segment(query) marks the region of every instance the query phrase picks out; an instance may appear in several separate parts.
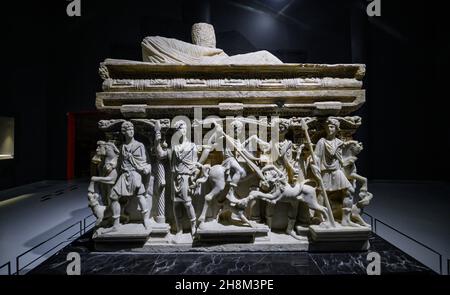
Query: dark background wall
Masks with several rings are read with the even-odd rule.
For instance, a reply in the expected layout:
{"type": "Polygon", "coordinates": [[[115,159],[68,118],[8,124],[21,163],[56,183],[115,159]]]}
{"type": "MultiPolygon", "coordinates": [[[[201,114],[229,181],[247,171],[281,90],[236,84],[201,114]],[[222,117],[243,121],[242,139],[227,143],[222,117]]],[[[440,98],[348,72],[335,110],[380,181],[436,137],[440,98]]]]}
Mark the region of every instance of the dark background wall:
{"type": "Polygon", "coordinates": [[[240,1],[224,0],[106,1],[82,0],[82,17],[70,17],[66,15],[67,0],[39,1],[24,0],[9,4],[4,8],[2,41],[1,78],[2,87],[0,116],[14,116],[16,120],[16,143],[15,160],[0,160],[0,189],[44,179],[63,179],[65,175],[67,113],[94,110],[95,92],[101,91],[101,81],[97,73],[98,65],[106,57],[141,60],[140,42],[145,36],[158,35],[190,41],[190,26],[197,21],[211,22],[215,27],[218,47],[232,55],[266,48],[286,62],[336,63],[367,63],[365,85],[367,92],[367,103],[357,114],[363,116],[364,124],[357,136],[365,145],[365,150],[360,159],[360,171],[372,179],[450,180],[445,168],[449,166],[448,153],[450,144],[445,91],[450,48],[449,33],[441,1],[436,0],[416,5],[406,0],[382,0],[382,17],[368,17],[365,10],[368,2],[363,0],[260,0],[240,1]]]}

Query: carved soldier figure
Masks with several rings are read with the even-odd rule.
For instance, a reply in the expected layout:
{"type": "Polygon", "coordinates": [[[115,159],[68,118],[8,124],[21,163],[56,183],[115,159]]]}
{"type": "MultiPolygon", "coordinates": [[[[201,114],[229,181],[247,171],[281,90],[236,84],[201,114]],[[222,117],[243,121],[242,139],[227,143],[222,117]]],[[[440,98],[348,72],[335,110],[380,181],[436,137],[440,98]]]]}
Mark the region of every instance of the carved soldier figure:
{"type": "Polygon", "coordinates": [[[209,140],[208,146],[206,146],[202,154],[200,162],[203,163],[209,155],[209,152],[225,139],[225,146],[223,150],[223,160],[222,165],[225,169],[225,180],[229,187],[227,198],[232,202],[237,202],[238,200],[235,194],[235,189],[240,181],[248,175],[243,165],[249,161],[260,160],[253,157],[245,148],[245,141],[241,142],[240,138],[244,131],[244,124],[239,120],[237,119],[231,122],[230,126],[233,130],[233,134],[238,136],[235,138],[231,137],[224,132],[221,126],[215,123],[216,132],[209,140]],[[243,158],[247,156],[247,160],[243,158]]]}
{"type": "Polygon", "coordinates": [[[150,164],[147,163],[147,159],[145,147],[142,143],[134,139],[134,126],[131,122],[127,121],[121,124],[121,131],[125,138],[125,141],[121,148],[120,155],[120,164],[121,174],[113,188],[110,195],[114,223],[113,228],[117,229],[120,225],[120,213],[121,211],[119,201],[120,197],[137,197],[139,206],[142,216],[144,225],[147,230],[150,227],[149,210],[146,198],[146,190],[142,180],[142,175],[147,175],[151,172],[150,164]]]}

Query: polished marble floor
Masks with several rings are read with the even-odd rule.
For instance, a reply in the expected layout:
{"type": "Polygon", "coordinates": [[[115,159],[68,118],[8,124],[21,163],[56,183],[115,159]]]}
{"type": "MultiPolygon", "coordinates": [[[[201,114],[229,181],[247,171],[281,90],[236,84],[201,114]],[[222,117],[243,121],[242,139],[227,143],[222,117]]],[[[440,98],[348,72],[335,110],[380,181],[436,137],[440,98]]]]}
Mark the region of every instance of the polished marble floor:
{"type": "MultiPolygon", "coordinates": [[[[27,274],[66,274],[68,262],[66,259],[69,252],[79,252],[81,260],[81,275],[105,275],[109,274],[120,275],[247,275],[263,275],[267,274],[288,275],[323,275],[356,274],[363,275],[367,274],[367,252],[316,253],[300,252],[272,252],[190,253],[151,253],[121,252],[111,253],[94,251],[92,242],[87,233],[27,274]]],[[[374,234],[371,239],[371,250],[379,253],[381,257],[381,274],[430,274],[434,272],[408,255],[374,234]]]]}

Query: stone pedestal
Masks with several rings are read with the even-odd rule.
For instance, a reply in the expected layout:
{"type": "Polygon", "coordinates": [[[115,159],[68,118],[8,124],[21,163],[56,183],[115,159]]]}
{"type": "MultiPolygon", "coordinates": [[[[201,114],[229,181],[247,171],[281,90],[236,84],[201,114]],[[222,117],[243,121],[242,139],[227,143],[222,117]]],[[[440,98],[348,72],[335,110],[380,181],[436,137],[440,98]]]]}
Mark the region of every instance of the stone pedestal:
{"type": "Polygon", "coordinates": [[[93,238],[95,245],[96,250],[102,250],[107,251],[132,248],[141,247],[145,244],[149,237],[151,233],[151,229],[146,229],[142,224],[131,223],[122,225],[116,230],[112,228],[99,228],[94,231],[93,238]]]}
{"type": "Polygon", "coordinates": [[[158,244],[163,243],[169,243],[170,241],[170,225],[166,223],[152,223],[151,226],[151,230],[149,238],[147,242],[148,243],[154,243],[158,244]]]}
{"type": "Polygon", "coordinates": [[[369,249],[369,240],[371,233],[371,229],[366,227],[348,227],[338,226],[334,228],[325,228],[314,224],[310,229],[311,242],[309,250],[314,251],[326,252],[335,251],[365,251],[369,249]]]}
{"type": "Polygon", "coordinates": [[[196,235],[196,239],[199,243],[203,244],[210,243],[251,243],[255,242],[255,238],[259,238],[266,237],[269,231],[268,226],[263,224],[255,224],[254,227],[249,227],[230,225],[224,225],[217,223],[209,222],[201,225],[198,229],[196,235]]]}

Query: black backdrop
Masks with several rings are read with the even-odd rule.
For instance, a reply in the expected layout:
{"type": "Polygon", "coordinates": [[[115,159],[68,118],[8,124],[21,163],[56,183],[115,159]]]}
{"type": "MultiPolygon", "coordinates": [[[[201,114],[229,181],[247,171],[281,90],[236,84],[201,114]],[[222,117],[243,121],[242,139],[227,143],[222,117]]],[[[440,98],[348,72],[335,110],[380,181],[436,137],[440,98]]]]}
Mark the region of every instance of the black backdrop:
{"type": "Polygon", "coordinates": [[[221,0],[166,0],[162,1],[146,0],[111,1],[103,0],[81,0],[81,17],[68,17],[66,13],[67,0],[42,1],[22,0],[2,4],[2,38],[0,116],[14,116],[16,120],[16,139],[15,160],[0,160],[0,189],[44,179],[63,179],[65,175],[67,112],[95,110],[95,92],[101,90],[101,81],[97,71],[99,62],[108,57],[141,60],[140,41],[147,35],[158,35],[190,41],[190,27],[194,22],[207,21],[215,26],[218,46],[230,54],[242,53],[259,49],[267,49],[287,62],[336,63],[367,63],[365,86],[367,90],[367,103],[357,114],[363,116],[364,126],[358,131],[357,138],[364,142],[365,149],[359,160],[360,172],[372,179],[448,180],[450,136],[445,94],[448,74],[450,45],[449,34],[443,1],[434,0],[415,2],[407,0],[381,0],[383,14],[379,17],[367,17],[366,10],[367,0],[254,0],[245,1],[221,0]]]}

